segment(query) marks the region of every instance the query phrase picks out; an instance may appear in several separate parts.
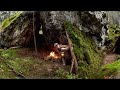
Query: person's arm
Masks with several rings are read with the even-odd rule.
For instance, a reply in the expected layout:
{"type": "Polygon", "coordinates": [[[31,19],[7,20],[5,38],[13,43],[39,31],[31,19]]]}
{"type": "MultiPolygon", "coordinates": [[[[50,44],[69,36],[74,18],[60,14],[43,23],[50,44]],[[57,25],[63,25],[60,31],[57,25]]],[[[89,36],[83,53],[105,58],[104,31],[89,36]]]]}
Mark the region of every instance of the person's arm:
{"type": "Polygon", "coordinates": [[[69,46],[67,45],[60,45],[62,51],[63,50],[68,50],[69,48],[69,46]]]}

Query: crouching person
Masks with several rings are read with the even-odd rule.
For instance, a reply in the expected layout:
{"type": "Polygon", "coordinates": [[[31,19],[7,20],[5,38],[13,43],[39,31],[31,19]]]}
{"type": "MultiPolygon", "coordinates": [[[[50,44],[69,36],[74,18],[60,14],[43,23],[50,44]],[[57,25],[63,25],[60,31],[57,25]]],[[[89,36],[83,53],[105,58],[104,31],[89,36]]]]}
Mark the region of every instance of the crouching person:
{"type": "Polygon", "coordinates": [[[69,50],[69,45],[64,45],[56,43],[54,43],[54,47],[56,48],[57,52],[61,58],[62,60],[63,65],[66,65],[64,57],[65,52],[64,54],[64,52],[68,50],[69,50]]]}

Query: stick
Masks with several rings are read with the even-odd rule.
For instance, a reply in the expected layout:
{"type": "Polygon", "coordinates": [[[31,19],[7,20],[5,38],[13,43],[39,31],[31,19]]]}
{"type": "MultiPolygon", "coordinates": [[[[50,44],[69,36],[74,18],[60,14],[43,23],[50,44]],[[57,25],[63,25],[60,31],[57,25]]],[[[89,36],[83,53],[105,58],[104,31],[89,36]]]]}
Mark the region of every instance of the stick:
{"type": "Polygon", "coordinates": [[[34,41],[35,51],[37,56],[38,56],[38,52],[36,43],[36,39],[34,27],[34,11],[33,14],[33,29],[34,41]]]}
{"type": "Polygon", "coordinates": [[[73,50],[73,44],[66,30],[66,35],[68,40],[68,44],[70,48],[71,58],[72,56],[72,62],[71,66],[70,73],[72,73],[74,67],[76,75],[78,72],[78,65],[76,57],[73,50]]]}

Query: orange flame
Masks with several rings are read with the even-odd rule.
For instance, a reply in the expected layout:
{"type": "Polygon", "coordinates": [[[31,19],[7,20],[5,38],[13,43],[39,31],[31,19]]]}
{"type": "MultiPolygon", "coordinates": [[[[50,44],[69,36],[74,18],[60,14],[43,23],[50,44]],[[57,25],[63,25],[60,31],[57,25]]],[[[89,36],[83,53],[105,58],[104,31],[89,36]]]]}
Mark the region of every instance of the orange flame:
{"type": "Polygon", "coordinates": [[[57,59],[59,58],[55,53],[54,51],[50,52],[49,58],[50,57],[54,57],[52,58],[57,59]]]}
{"type": "Polygon", "coordinates": [[[50,54],[50,57],[54,57],[55,56],[55,52],[52,51],[50,54]]]}

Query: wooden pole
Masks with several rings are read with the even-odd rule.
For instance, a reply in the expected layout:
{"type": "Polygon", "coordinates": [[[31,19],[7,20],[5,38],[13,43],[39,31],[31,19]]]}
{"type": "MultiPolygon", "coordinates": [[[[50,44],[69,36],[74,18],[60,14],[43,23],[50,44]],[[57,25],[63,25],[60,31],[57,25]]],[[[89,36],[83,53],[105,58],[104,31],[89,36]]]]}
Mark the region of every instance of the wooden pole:
{"type": "Polygon", "coordinates": [[[38,54],[37,51],[36,39],[34,27],[34,10],[33,12],[33,31],[34,39],[34,43],[36,55],[38,54]]]}
{"type": "Polygon", "coordinates": [[[78,65],[76,57],[73,50],[73,44],[66,30],[66,35],[68,40],[68,44],[70,48],[71,58],[72,56],[72,62],[71,66],[70,73],[72,73],[74,67],[76,75],[78,72],[78,65]]]}

